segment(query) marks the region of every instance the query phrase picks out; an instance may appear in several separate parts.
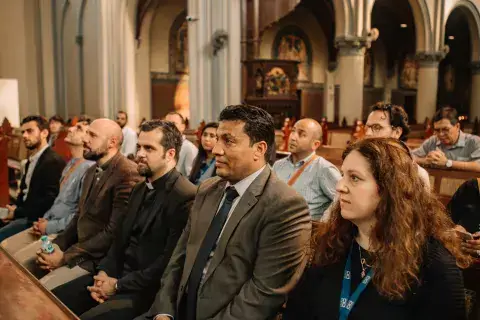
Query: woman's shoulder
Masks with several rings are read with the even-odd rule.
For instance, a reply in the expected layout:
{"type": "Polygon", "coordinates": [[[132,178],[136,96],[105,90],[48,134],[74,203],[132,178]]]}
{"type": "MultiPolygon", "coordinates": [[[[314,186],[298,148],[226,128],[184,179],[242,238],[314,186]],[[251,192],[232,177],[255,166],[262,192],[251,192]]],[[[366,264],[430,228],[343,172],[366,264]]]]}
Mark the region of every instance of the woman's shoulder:
{"type": "Polygon", "coordinates": [[[446,279],[450,277],[456,278],[461,277],[461,271],[457,264],[456,258],[454,256],[445,246],[442,242],[432,237],[427,242],[424,258],[424,270],[427,274],[425,276],[430,279],[434,278],[439,278],[446,279]]]}

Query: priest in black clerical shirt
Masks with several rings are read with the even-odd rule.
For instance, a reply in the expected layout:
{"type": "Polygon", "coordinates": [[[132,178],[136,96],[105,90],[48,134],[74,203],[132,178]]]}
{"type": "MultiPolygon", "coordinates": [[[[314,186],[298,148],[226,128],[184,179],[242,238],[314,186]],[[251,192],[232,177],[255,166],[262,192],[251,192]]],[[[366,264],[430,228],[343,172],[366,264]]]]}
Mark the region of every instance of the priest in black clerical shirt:
{"type": "Polygon", "coordinates": [[[106,257],[99,263],[97,276],[87,275],[56,288],[53,292],[57,297],[82,319],[131,319],[148,310],[159,288],[160,279],[187,221],[191,204],[195,196],[196,187],[192,184],[175,169],[182,142],[182,136],[173,123],[159,120],[152,120],[142,124],[138,139],[137,154],[138,170],[141,175],[146,177],[146,181],[135,185],[128,203],[128,213],[106,257]]]}

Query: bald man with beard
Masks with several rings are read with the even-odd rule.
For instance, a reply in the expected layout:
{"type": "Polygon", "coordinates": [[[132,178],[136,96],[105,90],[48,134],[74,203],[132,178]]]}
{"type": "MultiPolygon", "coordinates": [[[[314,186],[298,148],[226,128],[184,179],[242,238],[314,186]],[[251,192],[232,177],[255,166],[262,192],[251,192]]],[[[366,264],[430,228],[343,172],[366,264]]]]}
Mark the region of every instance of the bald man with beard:
{"type": "Polygon", "coordinates": [[[279,178],[294,188],[298,193],[304,197],[308,204],[312,220],[320,220],[326,210],[334,200],[336,193],[336,186],[337,182],[341,177],[339,170],[333,164],[321,157],[316,155],[316,150],[321,146],[322,136],[322,129],[320,124],[314,119],[306,118],[296,122],[289,137],[288,146],[290,153],[288,157],[278,161],[274,164],[273,169],[279,178]]]}
{"type": "Polygon", "coordinates": [[[119,151],[122,144],[123,136],[120,126],[114,121],[107,119],[98,119],[91,123],[84,140],[84,158],[97,162],[86,173],[79,202],[79,210],[65,229],[54,241],[54,253],[48,254],[38,250],[37,255],[36,265],[25,266],[32,271],[46,288],[51,290],[60,285],[73,280],[81,276],[95,272],[98,263],[107,253],[118,228],[122,223],[127,211],[127,205],[130,193],[134,185],[141,180],[136,168],[136,164],[123,156],[119,151]]]}

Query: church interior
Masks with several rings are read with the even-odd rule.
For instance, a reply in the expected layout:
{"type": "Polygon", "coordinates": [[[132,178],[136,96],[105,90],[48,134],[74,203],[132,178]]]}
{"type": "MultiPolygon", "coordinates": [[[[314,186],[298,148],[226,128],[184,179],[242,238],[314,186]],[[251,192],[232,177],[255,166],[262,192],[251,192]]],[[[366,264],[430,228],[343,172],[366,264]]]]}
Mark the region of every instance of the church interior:
{"type": "MultiPolygon", "coordinates": [[[[185,137],[198,146],[200,132],[206,123],[216,121],[225,106],[243,104],[261,107],[273,116],[275,127],[276,159],[288,157],[288,138],[296,121],[307,117],[320,122],[323,131],[322,146],[315,152],[340,168],[343,151],[351,142],[363,137],[371,107],[378,102],[401,106],[407,114],[411,131],[406,144],[413,151],[434,134],[433,119],[435,112],[442,107],[455,107],[462,132],[480,135],[480,0],[135,0],[0,0],[0,128],[0,208],[15,200],[28,154],[20,133],[21,120],[29,115],[60,116],[65,120],[65,127],[75,125],[81,116],[115,119],[119,111],[128,113],[127,126],[136,131],[145,120],[164,118],[169,112],[178,112],[186,121],[185,137]]],[[[427,167],[432,192],[446,205],[460,186],[467,180],[480,177],[480,172],[427,167]]],[[[66,146],[59,142],[56,151],[66,158],[70,157],[66,146]]],[[[14,277],[25,276],[18,270],[14,277]]],[[[6,288],[0,279],[0,291],[6,288]]]]}

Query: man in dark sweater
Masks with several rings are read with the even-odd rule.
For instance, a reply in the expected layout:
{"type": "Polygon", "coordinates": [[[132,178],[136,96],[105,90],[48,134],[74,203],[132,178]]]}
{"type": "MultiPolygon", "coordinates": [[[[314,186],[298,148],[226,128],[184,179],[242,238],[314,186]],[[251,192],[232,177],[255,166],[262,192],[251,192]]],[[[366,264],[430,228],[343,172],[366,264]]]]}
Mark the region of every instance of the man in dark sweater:
{"type": "Polygon", "coordinates": [[[7,205],[8,215],[0,221],[0,242],[9,237],[31,227],[33,222],[38,220],[49,210],[53,203],[59,192],[60,178],[66,162],[49,147],[47,140],[49,134],[48,123],[45,118],[38,116],[28,116],[22,120],[21,129],[24,143],[30,154],[20,186],[20,191],[15,205],[7,205]]]}
{"type": "Polygon", "coordinates": [[[159,288],[159,281],[187,221],[191,204],[195,196],[196,188],[175,169],[182,142],[182,136],[174,124],[165,121],[153,120],[142,124],[138,142],[138,172],[147,180],[136,185],[129,200],[127,217],[119,230],[107,256],[99,263],[96,276],[86,275],[57,288],[52,292],[82,319],[131,319],[148,310],[159,288]]]}
{"type": "Polygon", "coordinates": [[[44,276],[35,265],[26,265],[37,277],[42,277],[40,281],[47,289],[51,289],[87,274],[94,272],[99,263],[106,255],[112,243],[118,228],[122,224],[127,212],[127,205],[130,194],[135,184],[142,180],[137,171],[137,165],[123,156],[119,151],[123,138],[121,128],[113,121],[109,119],[96,119],[90,126],[84,139],[84,159],[96,161],[96,165],[89,168],[86,173],[79,202],[79,209],[63,232],[58,235],[54,241],[55,251],[49,255],[38,250],[37,264],[43,269],[50,272],[44,276]]]}

